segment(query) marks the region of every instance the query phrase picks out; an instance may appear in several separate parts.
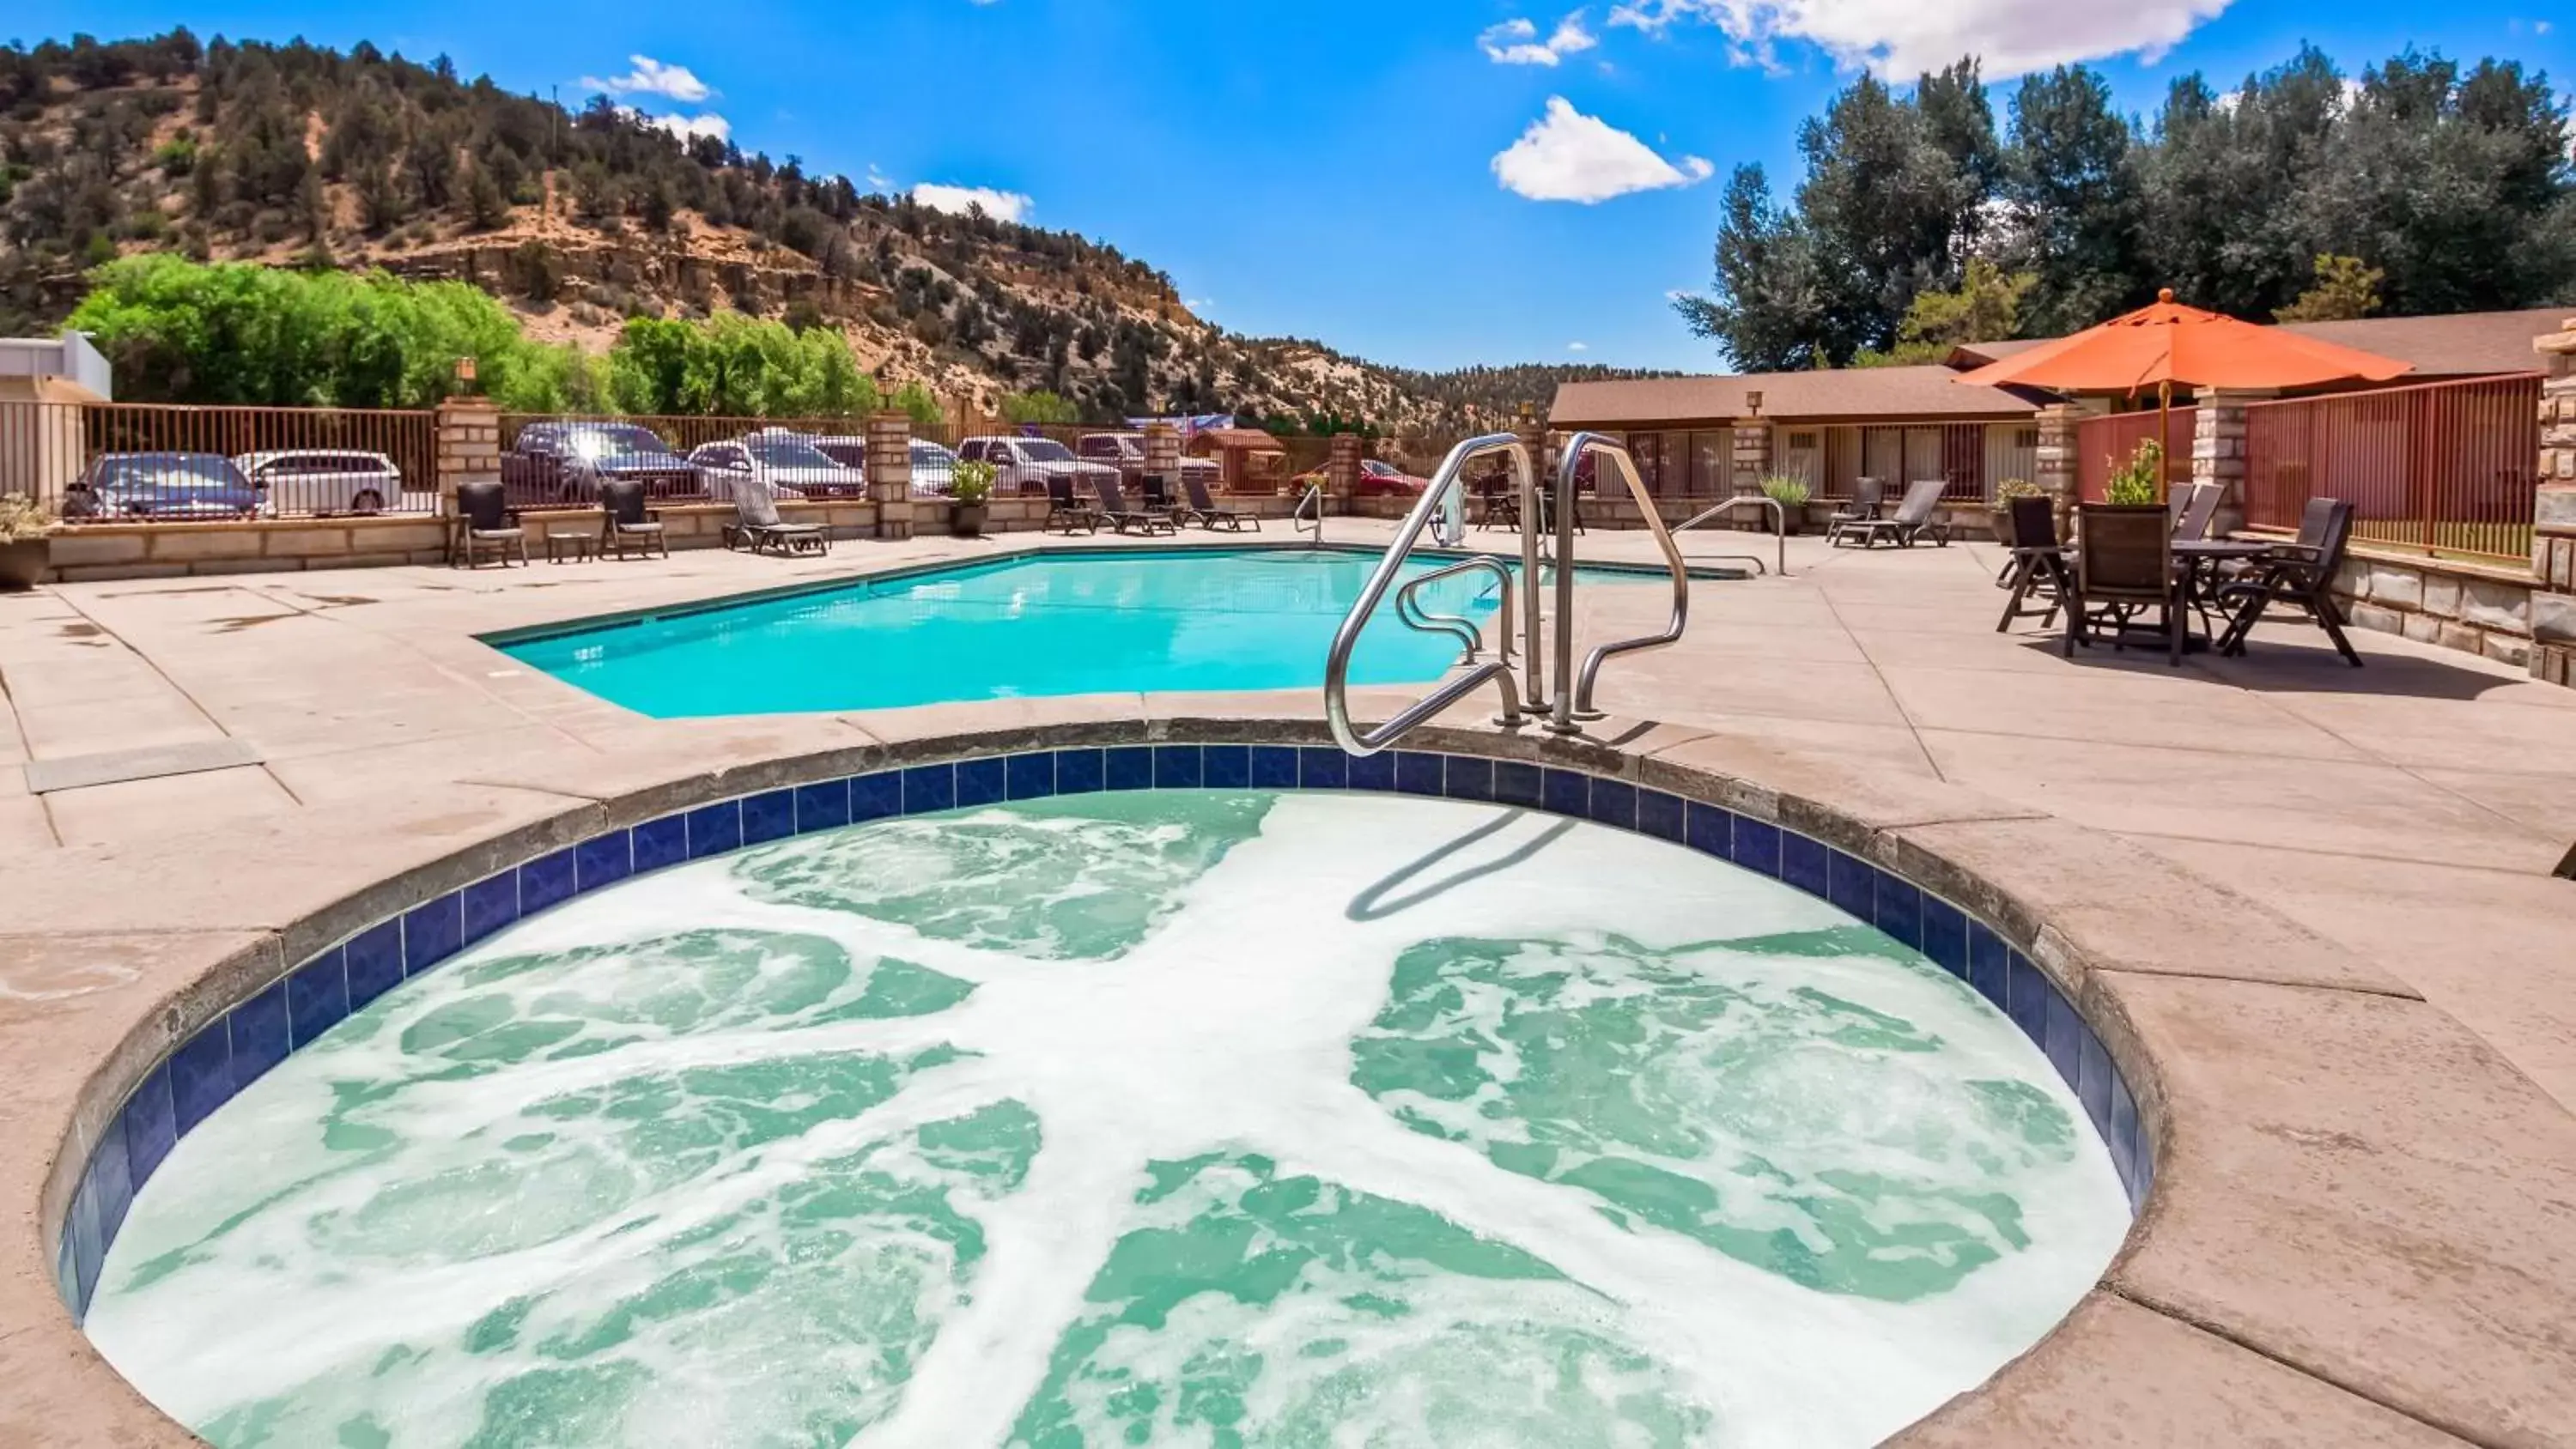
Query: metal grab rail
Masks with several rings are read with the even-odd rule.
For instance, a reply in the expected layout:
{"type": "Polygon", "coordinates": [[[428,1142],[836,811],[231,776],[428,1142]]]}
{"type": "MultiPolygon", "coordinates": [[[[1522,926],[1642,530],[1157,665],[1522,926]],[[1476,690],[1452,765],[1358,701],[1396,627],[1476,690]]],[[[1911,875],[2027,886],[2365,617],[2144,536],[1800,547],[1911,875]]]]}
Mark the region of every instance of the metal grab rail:
{"type": "MultiPolygon", "coordinates": [[[[1337,632],[1327,659],[1325,698],[1328,725],[1337,744],[1349,755],[1364,757],[1381,752],[1397,738],[1491,680],[1503,696],[1499,723],[1514,727],[1524,722],[1507,655],[1472,667],[1371,731],[1361,734],[1350,720],[1347,695],[1349,666],[1364,626],[1392,587],[1409,552],[1448,495],[1463,488],[1465,465],[1476,458],[1499,450],[1510,457],[1525,500],[1534,497],[1536,481],[1527,448],[1515,434],[1498,433],[1465,440],[1454,447],[1402,524],[1337,632]]],[[[1526,593],[1530,646],[1535,649],[1538,627],[1535,589],[1526,593]]],[[[1525,534],[1525,554],[1534,552],[1534,541],[1525,534]]]]}
{"type": "Polygon", "coordinates": [[[1579,721],[1605,717],[1591,702],[1601,667],[1613,656],[1669,646],[1683,636],[1689,613],[1689,579],[1686,565],[1626,447],[1600,434],[1580,431],[1567,440],[1560,463],[1556,497],[1557,693],[1550,729],[1559,735],[1580,733],[1579,721]],[[1671,615],[1663,633],[1604,643],[1590,652],[1573,688],[1569,689],[1573,641],[1573,599],[1576,571],[1573,549],[1574,496],[1578,470],[1587,453],[1602,456],[1619,472],[1665,559],[1672,583],[1671,615]]]}
{"type": "MultiPolygon", "coordinates": [[[[1786,577],[1785,554],[1785,509],[1777,500],[1761,494],[1746,494],[1724,499],[1672,528],[1671,533],[1679,534],[1694,528],[1720,513],[1747,504],[1759,505],[1769,509],[1773,516],[1777,565],[1769,571],[1780,577],[1786,577]]],[[[1717,554],[1708,557],[1750,561],[1758,570],[1764,566],[1758,556],[1747,554],[1717,554]]]]}
{"type": "Polygon", "coordinates": [[[1511,662],[1511,640],[1513,585],[1510,571],[1493,557],[1481,556],[1456,562],[1413,578],[1395,593],[1395,602],[1399,619],[1420,632],[1448,632],[1462,639],[1464,663],[1474,663],[1482,645],[1482,634],[1473,621],[1463,616],[1425,612],[1415,595],[1430,584],[1468,572],[1488,572],[1496,579],[1500,598],[1498,637],[1498,655],[1506,666],[1511,662]]]}
{"type": "Polygon", "coordinates": [[[1317,546],[1322,542],[1323,518],[1322,502],[1324,492],[1323,485],[1319,482],[1310,485],[1292,512],[1292,530],[1299,533],[1311,533],[1317,546]]]}

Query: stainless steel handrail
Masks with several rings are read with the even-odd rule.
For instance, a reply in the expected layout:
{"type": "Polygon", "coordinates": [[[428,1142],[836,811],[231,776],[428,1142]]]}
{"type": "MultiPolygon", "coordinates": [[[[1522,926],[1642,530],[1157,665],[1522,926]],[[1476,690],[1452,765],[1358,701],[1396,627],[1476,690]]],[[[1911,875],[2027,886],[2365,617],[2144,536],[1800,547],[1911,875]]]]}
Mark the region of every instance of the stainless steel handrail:
{"type": "MultiPolygon", "coordinates": [[[[1402,524],[1338,630],[1327,659],[1325,698],[1328,725],[1337,744],[1348,754],[1363,757],[1379,753],[1404,733],[1440,713],[1488,681],[1495,682],[1503,698],[1499,722],[1513,728],[1524,722],[1507,655],[1467,669],[1372,731],[1360,733],[1350,720],[1347,697],[1349,665],[1364,627],[1394,583],[1409,552],[1448,494],[1463,487],[1465,465],[1476,458],[1499,450],[1510,457],[1525,500],[1534,496],[1535,479],[1527,448],[1515,434],[1499,433],[1467,439],[1454,447],[1402,524]]],[[[1528,611],[1529,638],[1534,649],[1538,627],[1533,590],[1528,611]]],[[[1534,553],[1534,543],[1525,535],[1525,554],[1534,553]]]]}
{"type": "Polygon", "coordinates": [[[1689,579],[1686,565],[1625,446],[1597,433],[1579,432],[1567,440],[1559,466],[1556,497],[1557,693],[1550,729],[1559,734],[1580,733],[1577,721],[1603,718],[1591,703],[1599,672],[1610,657],[1669,646],[1683,636],[1689,613],[1689,579]],[[1666,562],[1672,585],[1671,614],[1663,633],[1600,644],[1588,655],[1575,685],[1568,688],[1573,642],[1573,600],[1576,571],[1572,534],[1575,485],[1580,464],[1587,454],[1600,456],[1617,469],[1666,562]]]}
{"type": "Polygon", "coordinates": [[[1322,542],[1324,489],[1321,482],[1310,484],[1292,512],[1292,530],[1299,533],[1311,533],[1317,546],[1322,542]]]}
{"type": "Polygon", "coordinates": [[[1499,657],[1507,666],[1511,660],[1511,645],[1513,584],[1510,572],[1500,561],[1489,556],[1477,556],[1444,566],[1407,581],[1396,593],[1395,602],[1399,618],[1412,627],[1425,632],[1446,631],[1462,639],[1464,663],[1474,663],[1482,645],[1482,634],[1473,621],[1463,616],[1431,613],[1423,609],[1415,595],[1428,585],[1467,572],[1488,571],[1496,580],[1500,597],[1497,636],[1499,657]]]}
{"type": "MultiPolygon", "coordinates": [[[[1749,503],[1770,509],[1774,522],[1776,566],[1769,571],[1780,577],[1786,577],[1785,554],[1785,509],[1777,500],[1761,494],[1746,494],[1724,499],[1672,528],[1671,533],[1679,534],[1694,528],[1720,513],[1749,503]]],[[[1758,570],[1764,566],[1758,556],[1747,554],[1716,554],[1709,558],[1741,559],[1753,563],[1758,570]]]]}

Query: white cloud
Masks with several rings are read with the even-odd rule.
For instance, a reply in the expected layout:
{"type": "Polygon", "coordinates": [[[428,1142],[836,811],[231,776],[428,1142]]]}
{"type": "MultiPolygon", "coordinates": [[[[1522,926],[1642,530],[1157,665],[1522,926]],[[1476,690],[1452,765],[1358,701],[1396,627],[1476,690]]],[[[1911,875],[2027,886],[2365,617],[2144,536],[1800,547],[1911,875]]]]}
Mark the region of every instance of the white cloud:
{"type": "Polygon", "coordinates": [[[1004,222],[1023,222],[1034,204],[1029,196],[990,188],[971,187],[921,182],[911,189],[911,198],[919,204],[940,211],[961,215],[978,206],[988,216],[1004,222]]]}
{"type": "Polygon", "coordinates": [[[629,118],[642,124],[663,130],[681,141],[684,145],[700,136],[708,136],[720,141],[730,140],[730,122],[720,114],[706,113],[695,116],[674,115],[658,116],[649,115],[633,107],[619,107],[620,111],[629,118]]]}
{"type": "Polygon", "coordinates": [[[1589,350],[1588,342],[1574,341],[1567,344],[1567,351],[1577,353],[1581,353],[1589,350]]]}
{"type": "Polygon", "coordinates": [[[2227,8],[2231,0],[1625,0],[1609,15],[1609,23],[1658,35],[1676,23],[1704,23],[1722,30],[1744,59],[1765,61],[1778,41],[1804,41],[1818,46],[1840,63],[1905,78],[1972,54],[1981,57],[1989,80],[2062,64],[2136,52],[2152,61],[2227,8]]]}
{"type": "Polygon", "coordinates": [[[1633,192],[1692,185],[1707,178],[1714,170],[1708,160],[1687,156],[1671,162],[1632,135],[1579,112],[1563,97],[1550,97],[1545,112],[1513,145],[1493,158],[1491,167],[1503,188],[1529,199],[1591,204],[1633,192]]]}
{"type": "Polygon", "coordinates": [[[1544,42],[1539,41],[1537,25],[1527,18],[1515,18],[1490,27],[1478,36],[1478,45],[1488,58],[1497,64],[1557,66],[1565,56],[1593,49],[1600,42],[1583,24],[1583,12],[1579,10],[1564,17],[1544,42]]]}
{"type": "Polygon", "coordinates": [[[699,103],[712,96],[715,92],[685,66],[665,64],[645,55],[635,54],[629,57],[633,69],[625,76],[604,79],[585,75],[580,83],[584,86],[610,95],[660,95],[685,104],[699,103]]]}

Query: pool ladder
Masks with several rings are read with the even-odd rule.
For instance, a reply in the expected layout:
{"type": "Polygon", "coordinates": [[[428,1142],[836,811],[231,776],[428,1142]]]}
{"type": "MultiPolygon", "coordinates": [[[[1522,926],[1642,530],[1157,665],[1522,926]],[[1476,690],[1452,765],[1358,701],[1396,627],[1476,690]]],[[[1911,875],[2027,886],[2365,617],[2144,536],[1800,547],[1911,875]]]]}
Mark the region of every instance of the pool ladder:
{"type": "Polygon", "coordinates": [[[1313,545],[1318,547],[1322,544],[1324,487],[1318,482],[1309,485],[1292,512],[1292,529],[1301,534],[1309,534],[1313,545]]]}
{"type": "Polygon", "coordinates": [[[1604,715],[1591,703],[1601,667],[1617,655],[1664,647],[1681,639],[1688,620],[1688,569],[1625,447],[1601,433],[1577,432],[1566,442],[1554,482],[1553,508],[1541,510],[1538,475],[1527,446],[1515,433],[1495,433],[1465,440],[1452,449],[1402,524],[1337,632],[1326,661],[1326,720],[1338,745],[1351,756],[1372,756],[1490,682],[1500,695],[1496,724],[1516,729],[1538,712],[1552,732],[1570,736],[1604,715]],[[1574,543],[1575,491],[1580,465],[1592,456],[1619,473],[1664,558],[1672,589],[1670,617],[1663,632],[1596,645],[1578,671],[1574,665],[1574,604],[1578,575],[1574,543]],[[1349,667],[1363,629],[1393,589],[1398,619],[1416,630],[1457,635],[1465,646],[1459,672],[1376,728],[1363,731],[1349,718],[1349,667]],[[1474,555],[1395,586],[1404,563],[1425,530],[1438,522],[1434,541],[1453,548],[1464,540],[1465,472],[1471,463],[1496,454],[1507,458],[1520,508],[1520,682],[1515,683],[1511,643],[1515,587],[1511,571],[1494,556],[1474,555]],[[1417,595],[1435,581],[1478,570],[1492,574],[1501,600],[1496,657],[1479,660],[1481,635],[1470,619],[1427,611],[1417,595]],[[1542,609],[1542,528],[1553,525],[1547,556],[1555,597],[1551,620],[1542,609]],[[1547,692],[1551,658],[1556,692],[1547,692]]]}

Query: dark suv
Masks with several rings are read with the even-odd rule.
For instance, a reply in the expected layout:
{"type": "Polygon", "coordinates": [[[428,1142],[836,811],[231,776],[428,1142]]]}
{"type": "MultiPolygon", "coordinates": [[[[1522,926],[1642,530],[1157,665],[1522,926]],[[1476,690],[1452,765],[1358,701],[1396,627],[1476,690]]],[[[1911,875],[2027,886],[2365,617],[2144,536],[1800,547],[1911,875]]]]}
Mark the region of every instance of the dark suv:
{"type": "Polygon", "coordinates": [[[643,481],[648,498],[694,498],[704,493],[698,469],[650,430],[633,423],[562,420],[531,423],[522,428],[501,463],[502,479],[509,502],[518,507],[596,503],[602,480],[643,481]]]}

